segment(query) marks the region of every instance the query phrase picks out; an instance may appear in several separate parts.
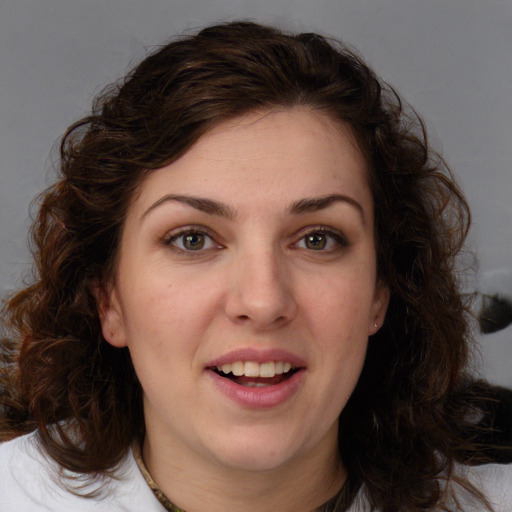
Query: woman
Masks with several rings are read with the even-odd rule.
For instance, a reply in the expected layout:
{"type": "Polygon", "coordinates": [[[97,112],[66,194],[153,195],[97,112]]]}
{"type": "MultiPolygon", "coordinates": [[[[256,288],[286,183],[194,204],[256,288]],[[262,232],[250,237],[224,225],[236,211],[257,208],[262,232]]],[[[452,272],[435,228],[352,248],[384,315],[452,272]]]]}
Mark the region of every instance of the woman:
{"type": "Polygon", "coordinates": [[[248,22],[214,26],[162,47],[95,102],[92,115],[70,127],[61,144],[61,178],[43,196],[33,232],[37,271],[34,284],[13,297],[5,308],[6,323],[12,328],[11,342],[6,342],[2,430],[6,443],[0,445],[3,510],[138,510],[227,510],[326,511],[507,510],[511,500],[504,495],[512,474],[507,466],[489,465],[470,470],[462,461],[480,462],[466,368],[469,354],[467,321],[453,266],[467,230],[470,212],[442,159],[429,149],[423,125],[355,54],[314,34],[289,35],[248,22]]]}

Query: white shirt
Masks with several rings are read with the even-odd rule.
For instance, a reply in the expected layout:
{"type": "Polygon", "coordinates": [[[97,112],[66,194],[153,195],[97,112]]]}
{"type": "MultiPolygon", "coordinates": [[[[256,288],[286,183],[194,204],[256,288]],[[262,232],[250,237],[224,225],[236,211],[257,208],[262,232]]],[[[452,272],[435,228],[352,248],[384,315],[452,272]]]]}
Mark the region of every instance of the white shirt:
{"type": "MultiPolygon", "coordinates": [[[[128,454],[116,472],[116,479],[104,479],[96,483],[81,487],[86,481],[76,473],[75,487],[80,492],[100,491],[101,495],[91,498],[80,497],[68,491],[59,482],[57,464],[45,456],[39,448],[34,433],[0,444],[0,512],[90,512],[94,511],[123,512],[165,512],[164,508],[153,494],[140,471],[131,451],[128,454]]],[[[497,512],[512,512],[512,465],[491,464],[483,466],[465,468],[466,473],[471,482],[483,491],[497,512]]],[[[482,506],[465,501],[465,497],[460,495],[463,512],[479,512],[483,510],[482,506]]],[[[349,512],[365,512],[364,500],[359,495],[349,512]]]]}
{"type": "MultiPolygon", "coordinates": [[[[39,448],[34,433],[0,444],[0,512],[94,512],[102,511],[115,512],[165,512],[164,508],[159,502],[145,481],[130,450],[116,473],[117,479],[106,479],[83,488],[81,492],[100,490],[101,494],[97,497],[91,498],[80,497],[66,490],[58,481],[58,468],[56,463],[45,456],[39,448]]],[[[79,492],[80,478],[77,474],[78,480],[75,484],[79,492]]],[[[82,478],[82,484],[86,481],[82,478]]]]}

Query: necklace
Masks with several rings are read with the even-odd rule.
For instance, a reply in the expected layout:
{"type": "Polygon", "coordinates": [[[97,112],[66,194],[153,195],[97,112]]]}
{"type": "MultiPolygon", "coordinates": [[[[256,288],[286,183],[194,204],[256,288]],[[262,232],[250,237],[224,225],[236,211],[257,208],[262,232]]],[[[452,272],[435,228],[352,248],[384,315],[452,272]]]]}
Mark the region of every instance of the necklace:
{"type": "Polygon", "coordinates": [[[143,476],[151,490],[157,499],[162,505],[166,511],[173,512],[186,512],[179,508],[172,503],[163,492],[152,478],[145,465],[142,456],[139,443],[135,441],[132,446],[132,449],[135,460],[143,476]]]}
{"type": "MultiPolygon", "coordinates": [[[[159,487],[150,474],[145,465],[143,460],[139,443],[135,441],[132,446],[132,450],[134,458],[145,480],[153,493],[161,505],[169,512],[187,512],[172,503],[159,487]]],[[[348,477],[338,494],[326,503],[316,510],[319,512],[347,512],[359,489],[360,485],[356,483],[348,477]]]]}

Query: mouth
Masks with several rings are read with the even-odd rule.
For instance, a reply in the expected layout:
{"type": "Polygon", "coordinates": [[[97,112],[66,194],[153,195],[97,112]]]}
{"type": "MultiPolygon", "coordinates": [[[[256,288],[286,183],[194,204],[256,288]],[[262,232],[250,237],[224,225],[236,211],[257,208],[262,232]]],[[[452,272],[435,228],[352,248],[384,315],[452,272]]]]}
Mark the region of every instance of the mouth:
{"type": "Polygon", "coordinates": [[[293,365],[290,361],[268,361],[261,363],[254,361],[244,361],[241,360],[208,368],[221,377],[226,379],[238,385],[246,387],[266,387],[278,385],[292,378],[301,368],[293,365]]]}

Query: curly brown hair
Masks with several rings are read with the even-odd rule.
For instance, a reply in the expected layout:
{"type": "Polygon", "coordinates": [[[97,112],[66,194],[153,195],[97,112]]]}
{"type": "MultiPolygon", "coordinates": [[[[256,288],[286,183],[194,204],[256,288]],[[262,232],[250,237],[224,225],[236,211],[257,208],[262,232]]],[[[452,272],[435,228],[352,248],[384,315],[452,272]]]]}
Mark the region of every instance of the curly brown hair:
{"type": "MultiPolygon", "coordinates": [[[[378,274],[392,292],[384,327],[370,339],[366,363],[357,386],[340,419],[340,452],[352,481],[363,484],[370,504],[384,512],[427,510],[435,505],[446,511],[449,496],[444,482],[451,479],[461,454],[472,453],[465,370],[468,360],[468,330],[465,306],[458,289],[454,263],[469,227],[469,211],[463,196],[441,157],[430,149],[423,122],[351,49],[315,34],[292,35],[253,23],[238,22],[208,27],[195,35],[177,39],[153,52],[120,83],[109,87],[94,103],[91,115],[70,126],[60,146],[60,177],[40,198],[40,209],[31,231],[36,269],[34,283],[16,294],[4,305],[3,318],[11,334],[4,341],[3,385],[0,430],[4,439],[36,429],[45,450],[66,469],[92,475],[111,472],[134,440],[144,434],[141,390],[127,350],[114,348],[103,339],[93,288],[113,275],[125,213],[144,176],[176,160],[213,126],[233,117],[263,108],[305,106],[351,126],[366,158],[374,200],[378,274]]],[[[478,491],[462,478],[456,480],[478,497],[478,491]]]]}

